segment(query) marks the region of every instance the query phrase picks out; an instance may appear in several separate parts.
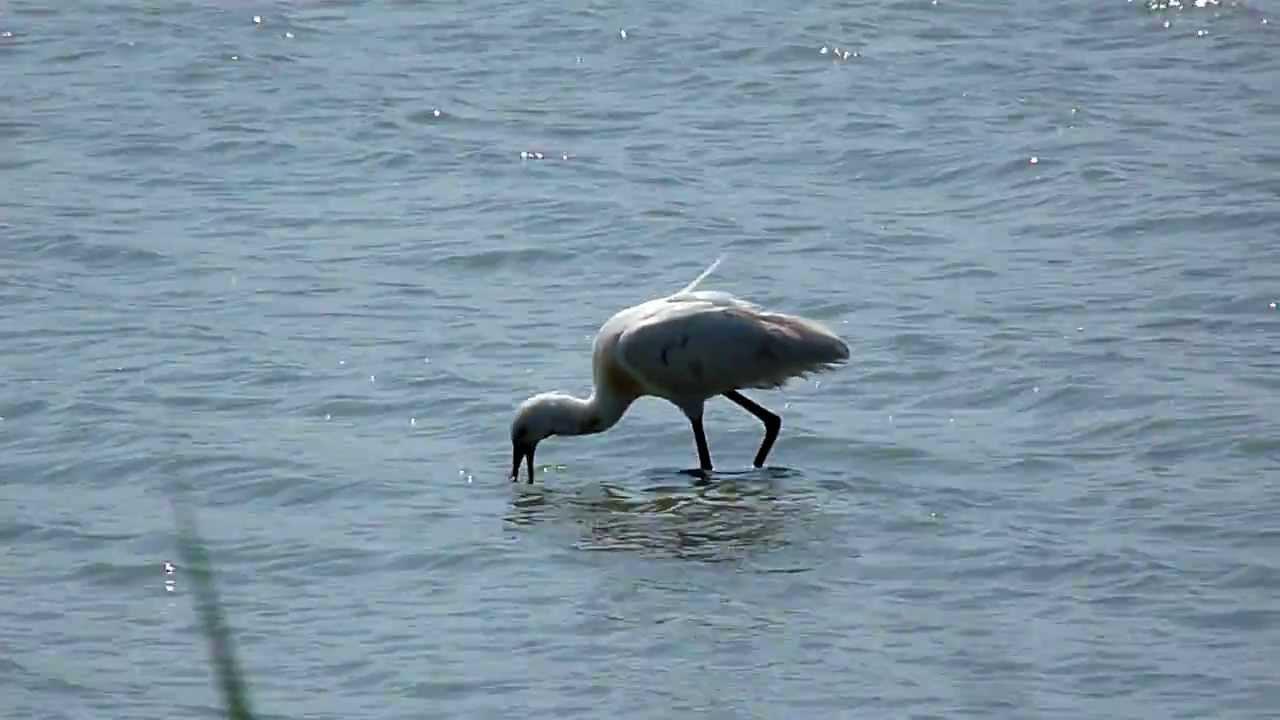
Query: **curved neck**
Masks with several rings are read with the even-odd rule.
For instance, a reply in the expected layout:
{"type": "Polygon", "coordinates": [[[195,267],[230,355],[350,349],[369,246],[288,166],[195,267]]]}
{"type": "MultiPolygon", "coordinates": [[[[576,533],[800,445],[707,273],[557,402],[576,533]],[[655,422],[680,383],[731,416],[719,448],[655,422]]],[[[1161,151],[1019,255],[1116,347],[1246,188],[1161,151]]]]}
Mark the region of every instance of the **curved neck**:
{"type": "Polygon", "coordinates": [[[595,389],[591,396],[584,400],[574,397],[571,407],[569,427],[562,428],[559,434],[566,435],[578,435],[599,433],[608,429],[618,422],[633,400],[611,391],[607,385],[595,389]]]}

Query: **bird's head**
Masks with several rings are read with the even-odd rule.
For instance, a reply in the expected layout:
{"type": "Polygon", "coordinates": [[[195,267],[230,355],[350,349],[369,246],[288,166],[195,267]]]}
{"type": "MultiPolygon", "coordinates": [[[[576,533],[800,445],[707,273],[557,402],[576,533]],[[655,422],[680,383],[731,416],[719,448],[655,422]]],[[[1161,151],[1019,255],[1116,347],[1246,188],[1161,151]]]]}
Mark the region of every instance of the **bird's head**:
{"type": "Polygon", "coordinates": [[[552,435],[572,433],[575,425],[575,405],[580,402],[571,397],[560,393],[543,393],[530,398],[519,406],[511,426],[512,455],[513,463],[510,477],[513,482],[518,479],[519,467],[522,459],[526,460],[530,484],[533,480],[533,463],[535,450],[540,441],[552,435]]]}

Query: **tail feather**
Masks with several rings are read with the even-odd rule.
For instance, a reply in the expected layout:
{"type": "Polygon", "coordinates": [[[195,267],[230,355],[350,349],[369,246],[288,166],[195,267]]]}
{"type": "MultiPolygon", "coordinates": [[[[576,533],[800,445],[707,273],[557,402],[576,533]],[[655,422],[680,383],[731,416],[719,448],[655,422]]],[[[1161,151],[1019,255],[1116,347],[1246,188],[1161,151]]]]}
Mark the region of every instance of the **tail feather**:
{"type": "Polygon", "coordinates": [[[790,341],[785,343],[792,360],[798,364],[821,368],[838,365],[848,360],[850,356],[849,347],[843,340],[828,328],[817,322],[796,316],[781,314],[769,314],[767,319],[790,341]]]}

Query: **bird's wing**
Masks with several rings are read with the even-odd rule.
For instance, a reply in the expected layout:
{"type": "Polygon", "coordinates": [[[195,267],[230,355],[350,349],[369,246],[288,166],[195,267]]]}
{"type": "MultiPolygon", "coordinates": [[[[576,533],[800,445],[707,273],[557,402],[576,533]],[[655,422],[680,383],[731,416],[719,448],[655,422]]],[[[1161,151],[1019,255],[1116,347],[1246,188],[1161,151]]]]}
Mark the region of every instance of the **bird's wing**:
{"type": "Polygon", "coordinates": [[[849,349],[840,339],[814,322],[787,315],[767,313],[722,293],[699,292],[670,297],[621,333],[616,347],[617,359],[630,374],[657,394],[676,397],[703,398],[740,388],[771,388],[783,385],[789,378],[824,369],[847,358],[849,349]]]}

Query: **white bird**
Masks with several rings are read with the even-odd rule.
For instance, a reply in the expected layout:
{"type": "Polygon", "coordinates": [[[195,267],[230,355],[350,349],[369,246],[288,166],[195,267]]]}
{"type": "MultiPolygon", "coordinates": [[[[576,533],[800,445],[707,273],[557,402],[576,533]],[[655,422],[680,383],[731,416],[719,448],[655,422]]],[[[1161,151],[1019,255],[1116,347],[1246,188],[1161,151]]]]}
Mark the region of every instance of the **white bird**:
{"type": "Polygon", "coordinates": [[[581,435],[601,432],[615,425],[632,403],[641,396],[661,397],[680,407],[691,423],[702,471],[713,470],[702,421],[705,400],[722,394],[763,422],[766,432],[753,464],[761,468],[781,428],[781,418],[738,392],[744,388],[781,388],[790,378],[830,369],[849,358],[849,346],[833,333],[812,320],[771,312],[722,292],[696,291],[696,287],[719,266],[719,259],[685,288],[670,296],[649,301],[618,312],[601,327],[593,346],[594,393],[585,400],[556,392],[534,395],[519,406],[511,428],[513,455],[511,481],[517,481],[522,458],[527,462],[529,483],[533,482],[534,451],[541,440],[552,435],[581,435]]]}

